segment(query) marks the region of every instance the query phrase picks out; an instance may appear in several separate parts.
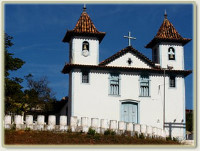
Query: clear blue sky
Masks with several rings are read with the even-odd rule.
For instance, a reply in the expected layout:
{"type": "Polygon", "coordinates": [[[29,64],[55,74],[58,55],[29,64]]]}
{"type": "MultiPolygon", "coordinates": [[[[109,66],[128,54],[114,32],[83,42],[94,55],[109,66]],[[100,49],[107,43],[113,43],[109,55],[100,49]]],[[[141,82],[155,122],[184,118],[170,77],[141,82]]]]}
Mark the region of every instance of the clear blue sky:
{"type": "MultiPolygon", "coordinates": [[[[24,66],[19,70],[12,73],[11,76],[23,77],[30,73],[36,78],[36,79],[46,75],[50,83],[50,87],[56,93],[56,97],[59,101],[63,96],[68,96],[68,75],[62,74],[61,71],[64,65],[69,59],[68,43],[63,43],[62,41],[67,29],[72,30],[77,22],[82,12],[83,4],[28,4],[5,4],[5,32],[14,37],[14,46],[10,48],[11,52],[26,62],[24,66]]],[[[116,4],[118,5],[110,4],[106,5],[102,4],[87,4],[87,12],[98,30],[107,33],[100,45],[100,61],[104,60],[118,51],[128,46],[128,40],[123,38],[123,36],[128,34],[128,31],[131,31],[132,35],[138,39],[132,41],[132,46],[151,59],[151,49],[143,48],[156,34],[164,19],[164,10],[166,9],[168,16],[168,18],[182,36],[186,38],[193,38],[193,5],[185,4],[180,5],[176,4],[151,4],[153,5],[147,4],[116,4]]],[[[191,109],[193,108],[193,73],[186,78],[186,108],[191,109]]],[[[193,40],[185,46],[185,69],[193,69],[193,40]]],[[[26,89],[26,84],[24,81],[23,85],[26,89]]]]}

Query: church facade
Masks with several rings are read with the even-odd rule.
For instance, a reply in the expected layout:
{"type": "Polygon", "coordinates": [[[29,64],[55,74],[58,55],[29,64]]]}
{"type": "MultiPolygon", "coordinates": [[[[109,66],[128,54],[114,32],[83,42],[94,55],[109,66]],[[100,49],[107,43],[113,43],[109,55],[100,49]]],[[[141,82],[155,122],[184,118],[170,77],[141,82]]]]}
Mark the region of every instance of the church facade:
{"type": "MultiPolygon", "coordinates": [[[[63,42],[69,43],[69,62],[64,67],[62,71],[65,74],[69,74],[68,112],[68,120],[72,116],[105,119],[123,121],[149,125],[164,129],[164,122],[165,123],[185,123],[185,82],[184,78],[192,72],[191,70],[184,70],[184,45],[188,43],[191,39],[183,38],[176,30],[165,14],[163,22],[156,35],[145,47],[152,49],[152,60],[149,59],[139,51],[132,47],[131,45],[117,52],[103,61],[99,62],[99,46],[105,35],[105,32],[98,31],[84,8],[84,9],[74,29],[72,30],[68,30],[63,40],[63,42]]],[[[173,137],[185,138],[185,129],[181,128],[176,128],[173,132],[173,137]]],[[[168,130],[167,126],[165,129],[168,130]]]]}

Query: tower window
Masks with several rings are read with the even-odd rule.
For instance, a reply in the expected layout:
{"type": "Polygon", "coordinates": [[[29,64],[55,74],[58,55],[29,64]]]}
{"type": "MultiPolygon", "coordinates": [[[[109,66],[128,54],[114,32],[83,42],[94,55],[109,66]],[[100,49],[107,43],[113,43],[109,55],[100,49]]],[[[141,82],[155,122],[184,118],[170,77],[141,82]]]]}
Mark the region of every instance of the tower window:
{"type": "Polygon", "coordinates": [[[110,79],[109,77],[110,81],[110,95],[119,95],[120,93],[119,89],[120,87],[119,74],[110,74],[110,79]]]}
{"type": "Polygon", "coordinates": [[[89,55],[89,43],[86,41],[84,41],[82,47],[82,54],[85,58],[86,57],[89,55]]]}
{"type": "Polygon", "coordinates": [[[175,77],[176,76],[170,76],[169,82],[170,86],[171,87],[175,87],[176,86],[175,77]]]}
{"type": "Polygon", "coordinates": [[[82,71],[82,83],[89,83],[89,72],[84,71],[83,73],[82,71]]]}
{"type": "Polygon", "coordinates": [[[140,96],[146,97],[150,96],[149,85],[149,80],[150,82],[149,77],[150,76],[141,76],[140,79],[140,96]]]}
{"type": "Polygon", "coordinates": [[[88,50],[89,52],[89,43],[86,41],[84,41],[82,45],[82,52],[84,50],[88,50]]]}
{"type": "Polygon", "coordinates": [[[152,53],[153,56],[152,57],[154,62],[157,63],[159,62],[158,57],[158,49],[157,48],[153,50],[152,53]]]}
{"type": "Polygon", "coordinates": [[[175,60],[175,49],[172,47],[171,46],[168,50],[168,59],[171,60],[175,60]]]}

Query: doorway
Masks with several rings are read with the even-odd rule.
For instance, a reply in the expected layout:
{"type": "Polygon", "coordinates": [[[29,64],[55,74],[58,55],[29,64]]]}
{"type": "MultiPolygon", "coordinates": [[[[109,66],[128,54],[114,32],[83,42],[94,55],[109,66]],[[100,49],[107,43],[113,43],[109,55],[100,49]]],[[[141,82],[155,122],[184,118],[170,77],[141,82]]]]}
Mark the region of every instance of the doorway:
{"type": "Polygon", "coordinates": [[[122,102],[121,105],[121,121],[127,122],[138,123],[138,103],[132,102],[122,102]]]}

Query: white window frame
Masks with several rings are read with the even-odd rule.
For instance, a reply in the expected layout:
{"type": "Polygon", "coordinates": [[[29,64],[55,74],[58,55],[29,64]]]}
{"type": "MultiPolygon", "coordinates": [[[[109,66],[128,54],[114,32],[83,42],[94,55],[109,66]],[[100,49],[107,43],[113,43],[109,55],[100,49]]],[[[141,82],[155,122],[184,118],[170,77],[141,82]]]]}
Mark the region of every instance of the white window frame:
{"type": "Polygon", "coordinates": [[[109,78],[109,95],[118,96],[120,96],[120,74],[116,73],[110,73],[109,78]]]}
{"type": "Polygon", "coordinates": [[[176,88],[176,76],[169,76],[169,87],[172,88],[176,88]],[[173,86],[171,83],[172,83],[172,79],[170,78],[174,78],[173,86]]]}
{"type": "Polygon", "coordinates": [[[142,97],[150,97],[150,76],[148,75],[141,75],[140,78],[139,83],[140,81],[139,87],[140,85],[139,90],[139,96],[142,97]]]}
{"type": "Polygon", "coordinates": [[[89,84],[90,81],[90,74],[89,71],[82,71],[81,81],[83,84],[89,84]],[[84,74],[87,73],[87,79],[85,78],[85,79],[83,79],[84,78],[84,74]],[[86,80],[88,80],[86,81],[86,80]],[[85,80],[85,81],[84,81],[85,80]]]}

